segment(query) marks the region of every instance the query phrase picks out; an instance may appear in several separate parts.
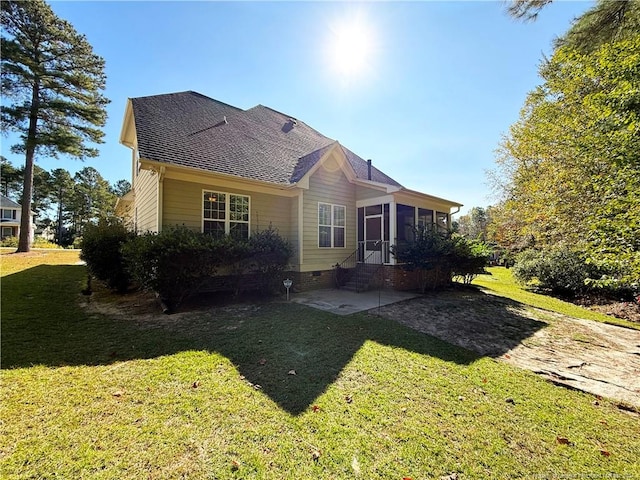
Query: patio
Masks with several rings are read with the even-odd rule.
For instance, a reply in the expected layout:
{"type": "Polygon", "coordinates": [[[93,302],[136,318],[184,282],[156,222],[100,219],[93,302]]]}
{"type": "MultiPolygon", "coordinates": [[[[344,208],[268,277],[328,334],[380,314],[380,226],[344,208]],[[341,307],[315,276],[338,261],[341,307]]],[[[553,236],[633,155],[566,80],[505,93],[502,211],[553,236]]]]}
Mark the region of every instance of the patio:
{"type": "Polygon", "coordinates": [[[397,291],[388,289],[374,290],[359,293],[355,293],[351,291],[338,289],[320,289],[291,294],[291,301],[309,306],[318,309],[340,315],[348,315],[369,310],[418,297],[421,296],[416,293],[397,291]]]}

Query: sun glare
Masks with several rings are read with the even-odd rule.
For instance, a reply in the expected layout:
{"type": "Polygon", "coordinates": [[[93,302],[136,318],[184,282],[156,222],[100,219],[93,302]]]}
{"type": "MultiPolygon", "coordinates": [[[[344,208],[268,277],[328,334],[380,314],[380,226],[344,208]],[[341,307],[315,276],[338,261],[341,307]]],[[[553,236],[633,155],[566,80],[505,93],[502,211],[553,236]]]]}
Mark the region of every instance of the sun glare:
{"type": "Polygon", "coordinates": [[[344,20],[337,24],[331,29],[332,35],[329,51],[329,60],[334,70],[341,76],[351,79],[364,73],[367,68],[371,66],[374,42],[373,34],[370,27],[360,19],[353,19],[351,20],[344,20]]]}

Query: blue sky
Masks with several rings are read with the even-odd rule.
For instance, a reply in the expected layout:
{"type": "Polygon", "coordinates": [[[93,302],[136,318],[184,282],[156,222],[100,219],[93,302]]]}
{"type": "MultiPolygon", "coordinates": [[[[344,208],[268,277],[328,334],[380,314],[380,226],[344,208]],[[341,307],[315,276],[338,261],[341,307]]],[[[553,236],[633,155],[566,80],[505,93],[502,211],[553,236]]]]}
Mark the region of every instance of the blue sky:
{"type": "MultiPolygon", "coordinates": [[[[243,109],[262,104],[298,118],[362,156],[409,188],[463,203],[462,214],[472,207],[493,204],[485,172],[494,166],[494,150],[517,116],[528,92],[538,84],[537,69],[543,55],[552,52],[552,40],[566,31],[574,18],[584,12],[593,2],[555,1],[532,23],[517,22],[506,15],[503,1],[447,2],[143,2],[51,2],[52,9],[84,35],[106,61],[108,109],[105,144],[100,145],[100,157],[84,160],[37,158],[37,164],[48,170],[61,167],[73,172],[92,165],[111,183],[130,177],[130,151],[118,142],[127,98],[188,90],[193,90],[243,109]],[[366,32],[368,55],[350,74],[336,67],[335,39],[356,25],[366,32]]],[[[2,139],[2,153],[16,165],[23,165],[24,159],[9,152],[12,137],[2,139]]]]}

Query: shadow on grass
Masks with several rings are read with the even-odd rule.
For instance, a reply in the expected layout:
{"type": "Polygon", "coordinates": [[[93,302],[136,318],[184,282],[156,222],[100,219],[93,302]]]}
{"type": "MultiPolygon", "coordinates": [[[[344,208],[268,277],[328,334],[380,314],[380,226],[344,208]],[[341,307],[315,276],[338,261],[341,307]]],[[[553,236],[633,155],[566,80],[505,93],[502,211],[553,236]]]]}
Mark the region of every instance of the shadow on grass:
{"type": "MultiPolygon", "coordinates": [[[[257,303],[215,308],[172,316],[157,313],[142,320],[133,316],[109,316],[92,312],[80,306],[86,271],[84,266],[48,266],[44,265],[2,278],[2,368],[19,368],[42,364],[54,367],[65,365],[103,365],[119,361],[154,358],[190,350],[216,352],[228,358],[243,376],[289,413],[296,415],[304,411],[326,390],[365,342],[371,341],[460,364],[468,364],[479,358],[477,354],[415,331],[394,321],[366,314],[339,316],[291,303],[257,303]]],[[[513,342],[519,342],[524,338],[513,338],[513,342]]]]}

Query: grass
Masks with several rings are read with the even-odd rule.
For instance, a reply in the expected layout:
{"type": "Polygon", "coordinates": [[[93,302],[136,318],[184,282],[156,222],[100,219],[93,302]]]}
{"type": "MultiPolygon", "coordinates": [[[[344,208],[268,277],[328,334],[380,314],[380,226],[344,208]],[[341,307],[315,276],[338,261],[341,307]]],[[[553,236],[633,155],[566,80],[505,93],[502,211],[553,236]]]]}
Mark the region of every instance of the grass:
{"type": "Polygon", "coordinates": [[[595,321],[640,330],[640,324],[600,313],[553,297],[532,292],[524,288],[515,282],[510,270],[503,267],[487,267],[488,275],[479,275],[472,283],[494,294],[509,298],[523,304],[578,318],[595,321]]]}
{"type": "Polygon", "coordinates": [[[55,478],[334,479],[431,479],[457,472],[461,479],[640,477],[640,423],[637,416],[620,411],[612,402],[551,385],[532,374],[452,346],[382,318],[364,314],[340,317],[291,303],[255,303],[204,310],[187,314],[133,316],[104,314],[81,305],[86,272],[68,252],[50,252],[36,265],[27,257],[3,255],[2,302],[2,442],[0,446],[0,478],[55,478]]]}

